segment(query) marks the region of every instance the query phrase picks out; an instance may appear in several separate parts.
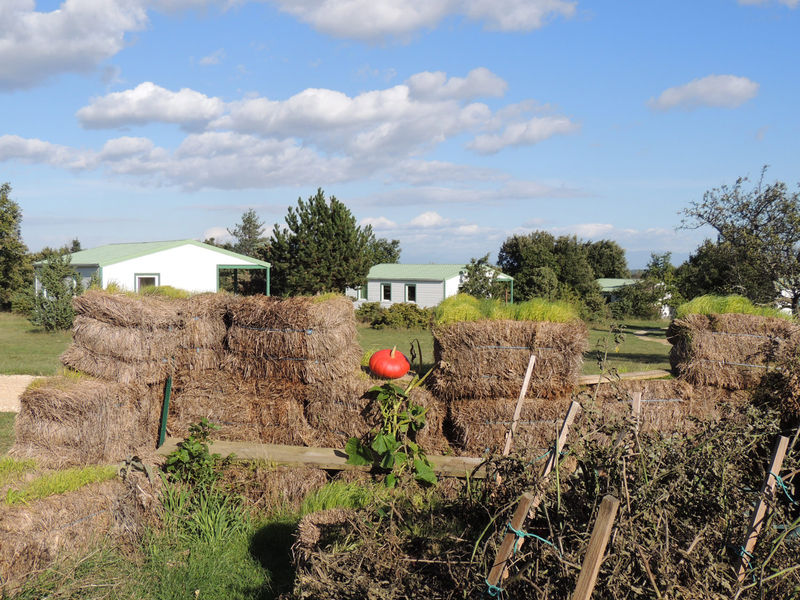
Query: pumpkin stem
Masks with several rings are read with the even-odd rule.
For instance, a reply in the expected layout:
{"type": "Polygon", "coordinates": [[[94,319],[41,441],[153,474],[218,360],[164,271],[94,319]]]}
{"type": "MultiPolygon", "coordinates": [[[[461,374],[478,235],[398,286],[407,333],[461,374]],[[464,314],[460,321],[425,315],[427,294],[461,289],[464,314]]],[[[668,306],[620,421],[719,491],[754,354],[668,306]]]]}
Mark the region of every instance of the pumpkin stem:
{"type": "Polygon", "coordinates": [[[390,357],[393,358],[394,358],[396,351],[396,344],[391,351],[390,353],[390,357]]]}

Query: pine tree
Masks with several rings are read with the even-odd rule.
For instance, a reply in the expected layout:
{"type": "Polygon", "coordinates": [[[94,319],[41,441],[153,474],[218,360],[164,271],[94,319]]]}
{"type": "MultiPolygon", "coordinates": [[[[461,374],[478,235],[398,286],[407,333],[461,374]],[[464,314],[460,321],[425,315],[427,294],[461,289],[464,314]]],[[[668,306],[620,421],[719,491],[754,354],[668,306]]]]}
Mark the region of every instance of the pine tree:
{"type": "Polygon", "coordinates": [[[22,214],[19,205],[9,198],[12,188],[7,182],[0,186],[0,309],[5,310],[10,308],[13,295],[27,285],[32,269],[27,255],[28,250],[21,237],[21,224],[22,214]]]}

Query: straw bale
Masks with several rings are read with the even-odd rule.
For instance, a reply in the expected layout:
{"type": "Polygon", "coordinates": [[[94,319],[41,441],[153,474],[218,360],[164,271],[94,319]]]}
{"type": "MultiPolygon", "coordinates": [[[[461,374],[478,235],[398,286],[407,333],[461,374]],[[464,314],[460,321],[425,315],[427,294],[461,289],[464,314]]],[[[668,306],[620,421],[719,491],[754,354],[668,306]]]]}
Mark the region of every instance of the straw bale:
{"type": "Polygon", "coordinates": [[[22,458],[35,458],[40,466],[57,467],[119,461],[153,447],[157,439],[161,391],[141,384],[121,384],[84,378],[53,377],[38,385],[29,387],[20,399],[21,409],[15,421],[16,442],[9,454],[22,458]]]}
{"type": "Polygon", "coordinates": [[[434,373],[433,392],[444,400],[456,400],[462,398],[505,398],[518,395],[531,352],[536,353],[537,360],[528,391],[530,397],[555,398],[569,393],[575,386],[587,345],[588,330],[583,322],[558,323],[502,320],[486,320],[473,322],[462,322],[434,328],[434,357],[438,368],[434,373]]]}
{"type": "Polygon", "coordinates": [[[167,425],[171,436],[186,437],[189,433],[189,426],[204,418],[221,427],[213,436],[217,439],[232,441],[259,441],[265,443],[296,445],[309,445],[312,435],[303,411],[306,390],[304,385],[281,379],[260,380],[235,378],[218,371],[205,371],[193,373],[183,373],[175,380],[167,425]]]}
{"type": "Polygon", "coordinates": [[[739,314],[718,314],[704,315],[692,314],[672,322],[668,330],[667,337],[671,344],[670,361],[673,368],[680,377],[696,385],[713,385],[733,390],[754,388],[767,371],[796,351],[800,343],[800,325],[793,321],[778,318],[739,314]]]}
{"type": "Polygon", "coordinates": [[[305,297],[279,299],[270,297],[253,296],[233,299],[228,303],[231,321],[226,341],[231,354],[228,367],[247,377],[280,377],[308,383],[327,381],[339,378],[358,369],[362,353],[357,341],[357,333],[352,302],[343,297],[320,301],[305,297]]]}
{"type": "Polygon", "coordinates": [[[165,381],[168,375],[174,371],[175,363],[169,359],[128,361],[116,359],[113,357],[97,353],[79,343],[73,342],[60,357],[61,363],[70,368],[90,375],[99,378],[124,384],[136,382],[148,384],[153,384],[165,381]]]}
{"type": "Polygon", "coordinates": [[[141,534],[148,510],[157,492],[143,477],[134,477],[125,482],[119,479],[88,485],[74,491],[15,506],[0,505],[0,597],[14,593],[26,578],[48,567],[56,560],[69,556],[76,557],[97,545],[119,544],[125,546],[133,545],[141,534]]]}
{"type": "MultiPolygon", "coordinates": [[[[356,376],[350,376],[340,380],[330,387],[309,386],[309,394],[306,406],[306,417],[315,434],[314,445],[325,447],[344,448],[348,439],[352,437],[362,438],[381,423],[380,412],[376,402],[367,391],[373,387],[383,385],[386,381],[356,376]]],[[[442,429],[446,411],[444,403],[422,387],[413,389],[409,396],[412,401],[428,409],[426,416],[426,426],[417,433],[417,440],[424,450],[431,453],[444,451],[449,446],[442,429]]]]}
{"type": "Polygon", "coordinates": [[[303,501],[310,493],[323,487],[330,480],[327,471],[311,467],[292,467],[274,466],[258,461],[253,461],[246,463],[234,463],[224,471],[223,482],[227,488],[247,499],[250,503],[262,509],[271,510],[287,509],[295,512],[299,510],[303,501]]]}
{"type": "Polygon", "coordinates": [[[87,316],[115,326],[148,329],[166,329],[180,325],[186,300],[177,299],[168,299],[146,296],[136,296],[125,294],[114,294],[98,290],[89,290],[73,299],[73,306],[77,316],[87,316]]]}
{"type": "Polygon", "coordinates": [[[112,325],[96,319],[80,315],[75,317],[73,328],[73,339],[75,343],[95,354],[126,362],[159,361],[173,357],[178,349],[179,337],[177,329],[145,329],[112,325]]]}

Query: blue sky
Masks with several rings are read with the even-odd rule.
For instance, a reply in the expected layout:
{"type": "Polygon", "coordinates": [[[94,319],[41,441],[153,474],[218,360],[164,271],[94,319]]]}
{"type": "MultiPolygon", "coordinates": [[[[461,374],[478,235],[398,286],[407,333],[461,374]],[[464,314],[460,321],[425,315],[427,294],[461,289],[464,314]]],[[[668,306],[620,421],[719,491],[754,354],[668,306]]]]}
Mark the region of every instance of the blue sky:
{"type": "Polygon", "coordinates": [[[401,240],[402,262],[461,262],[496,251],[508,236],[538,229],[590,239],[614,239],[626,249],[631,267],[643,267],[651,252],[671,251],[678,263],[710,232],[677,230],[680,211],[706,191],[745,176],[757,179],[762,165],[769,165],[768,180],[800,181],[800,0],[718,0],[655,2],[538,0],[51,0],[1,0],[0,11],[0,181],[8,181],[23,212],[22,236],[32,250],[65,244],[77,235],[85,248],[107,243],[223,236],[252,207],[268,225],[282,223],[288,206],[322,188],[346,204],[361,224],[371,224],[378,236],[401,240]]]}

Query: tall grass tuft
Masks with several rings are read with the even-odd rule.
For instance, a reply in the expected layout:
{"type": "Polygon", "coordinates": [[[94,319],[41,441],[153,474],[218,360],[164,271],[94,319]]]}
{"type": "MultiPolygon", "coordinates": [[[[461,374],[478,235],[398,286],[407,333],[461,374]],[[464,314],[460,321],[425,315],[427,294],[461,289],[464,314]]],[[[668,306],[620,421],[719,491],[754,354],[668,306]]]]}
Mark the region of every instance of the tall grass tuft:
{"type": "Polygon", "coordinates": [[[434,318],[436,325],[443,325],[464,321],[491,320],[504,320],[566,322],[577,320],[579,316],[574,306],[564,301],[557,301],[553,302],[540,298],[536,298],[517,304],[508,304],[500,300],[490,299],[481,300],[465,294],[459,294],[443,300],[436,308],[434,318]]]}
{"type": "Polygon", "coordinates": [[[343,482],[333,481],[309,494],[304,500],[300,509],[300,516],[323,510],[338,508],[345,508],[360,509],[374,503],[378,490],[372,485],[353,482],[343,482]]]}
{"type": "Polygon", "coordinates": [[[17,479],[25,473],[34,470],[36,466],[35,460],[18,460],[8,456],[0,458],[0,487],[11,481],[17,479]]]}
{"type": "Polygon", "coordinates": [[[117,468],[113,466],[90,465],[82,468],[72,468],[43,474],[19,487],[12,487],[7,492],[5,500],[6,504],[12,505],[31,501],[76,490],[88,484],[105,481],[117,476],[117,468]]]}
{"type": "Polygon", "coordinates": [[[676,312],[677,318],[682,318],[690,314],[724,314],[729,313],[748,314],[766,317],[773,317],[789,319],[793,317],[771,307],[753,305],[749,299],[739,295],[720,296],[716,295],[705,295],[697,297],[690,301],[679,306],[676,312]]]}

